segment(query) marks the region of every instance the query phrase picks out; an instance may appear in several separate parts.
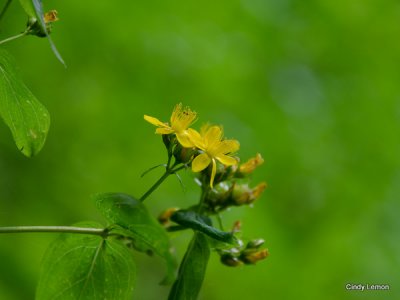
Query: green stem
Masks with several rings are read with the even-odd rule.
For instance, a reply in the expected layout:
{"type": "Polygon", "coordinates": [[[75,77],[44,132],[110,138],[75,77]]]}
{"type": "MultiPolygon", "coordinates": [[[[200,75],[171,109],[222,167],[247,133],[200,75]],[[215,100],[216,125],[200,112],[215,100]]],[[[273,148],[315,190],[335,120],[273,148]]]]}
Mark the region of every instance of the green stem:
{"type": "Polygon", "coordinates": [[[171,168],[170,167],[170,165],[173,153],[172,152],[172,147],[170,146],[168,150],[168,154],[167,169],[171,168]]]}
{"type": "Polygon", "coordinates": [[[175,169],[173,169],[171,170],[171,174],[175,173],[187,167],[185,166],[187,165],[184,165],[179,167],[175,169]]]}
{"type": "Polygon", "coordinates": [[[5,39],[1,41],[0,40],[0,44],[3,44],[8,42],[19,38],[25,36],[29,33],[29,30],[27,30],[19,34],[5,39]]]}
{"type": "Polygon", "coordinates": [[[185,165],[175,168],[171,167],[173,168],[169,168],[167,165],[167,168],[165,172],[158,180],[139,200],[142,202],[152,193],[156,190],[161,183],[170,175],[175,173],[186,167],[185,165]]]}
{"type": "Polygon", "coordinates": [[[153,186],[142,196],[139,200],[143,202],[152,192],[156,190],[161,183],[171,174],[170,170],[167,169],[165,172],[153,186]]]}
{"type": "Polygon", "coordinates": [[[201,214],[204,208],[204,204],[208,194],[209,190],[209,186],[205,179],[203,177],[202,179],[202,186],[201,184],[202,192],[200,198],[199,205],[198,203],[197,213],[201,214]]]}
{"type": "Polygon", "coordinates": [[[217,213],[216,215],[219,225],[220,228],[223,232],[224,230],[224,229],[221,216],[220,213],[217,213]]]}
{"type": "Polygon", "coordinates": [[[108,236],[108,230],[101,228],[86,228],[82,227],[64,226],[13,226],[9,227],[0,227],[0,233],[24,233],[33,232],[40,233],[38,232],[55,233],[55,232],[62,233],[68,233],[87,234],[96,235],[104,237],[108,236]]]}
{"type": "Polygon", "coordinates": [[[0,14],[0,21],[1,21],[8,8],[12,1],[13,0],[8,0],[2,10],[0,14]]]}

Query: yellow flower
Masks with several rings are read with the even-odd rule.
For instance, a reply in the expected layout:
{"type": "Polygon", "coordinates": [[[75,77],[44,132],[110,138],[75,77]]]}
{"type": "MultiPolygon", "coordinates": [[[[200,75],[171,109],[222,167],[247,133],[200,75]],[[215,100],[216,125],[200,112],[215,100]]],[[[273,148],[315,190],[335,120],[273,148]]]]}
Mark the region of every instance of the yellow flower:
{"type": "Polygon", "coordinates": [[[196,112],[191,111],[189,107],[183,108],[181,103],[176,105],[172,114],[170,120],[171,125],[162,122],[156,118],[150,116],[144,115],[144,119],[150,123],[154,125],[160,127],[156,129],[156,134],[171,134],[175,133],[176,137],[180,144],[184,147],[189,148],[194,146],[190,139],[189,139],[187,130],[190,125],[195,121],[197,116],[196,112]]]}
{"type": "Polygon", "coordinates": [[[239,148],[239,142],[235,140],[222,140],[223,136],[223,132],[221,126],[212,126],[206,125],[201,128],[200,133],[192,129],[188,129],[188,134],[194,145],[204,152],[195,158],[192,163],[192,168],[193,172],[199,172],[203,170],[212,162],[212,170],[210,182],[210,187],[213,188],[213,184],[216,172],[216,160],[227,166],[237,165],[237,159],[227,155],[236,152],[239,148]]]}
{"type": "Polygon", "coordinates": [[[239,169],[241,173],[248,174],[252,173],[257,167],[264,163],[264,159],[262,157],[260,153],[257,153],[255,157],[250,159],[245,163],[242,164],[239,169]]]}

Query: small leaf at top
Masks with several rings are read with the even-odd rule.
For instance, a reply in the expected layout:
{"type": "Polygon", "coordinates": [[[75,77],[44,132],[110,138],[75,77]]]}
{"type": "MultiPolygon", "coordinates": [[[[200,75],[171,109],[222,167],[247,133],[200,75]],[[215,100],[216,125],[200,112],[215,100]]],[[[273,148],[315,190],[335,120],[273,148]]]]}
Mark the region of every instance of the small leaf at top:
{"type": "Polygon", "coordinates": [[[210,254],[210,249],[206,235],[196,231],[190,243],[180,266],[177,279],[174,284],[169,295],[168,300],[195,300],[199,294],[204,278],[210,254]]]}
{"type": "Polygon", "coordinates": [[[35,8],[34,8],[32,0],[19,0],[21,5],[29,17],[32,17],[37,18],[36,11],[35,13],[35,8]]]}
{"type": "Polygon", "coordinates": [[[118,225],[127,230],[123,234],[128,234],[132,240],[136,249],[140,251],[150,253],[154,252],[165,260],[167,268],[167,273],[166,277],[160,284],[170,284],[174,281],[176,264],[175,259],[171,253],[171,248],[168,236],[165,230],[150,214],[142,202],[128,195],[120,193],[106,193],[93,196],[97,207],[104,216],[110,223],[118,225]]]}
{"type": "Polygon", "coordinates": [[[46,27],[46,24],[43,17],[44,13],[42,4],[42,0],[20,0],[20,3],[23,8],[29,17],[29,18],[33,18],[37,21],[41,31],[43,35],[43,37],[47,37],[50,44],[50,46],[53,52],[59,61],[65,66],[65,63],[52,40],[46,27]]]}
{"type": "Polygon", "coordinates": [[[212,226],[211,221],[208,217],[199,214],[193,211],[184,210],[180,210],[171,215],[171,220],[185,227],[193,229],[199,231],[216,240],[235,245],[237,245],[238,242],[236,238],[232,233],[219,230],[212,226]]]}
{"type": "Polygon", "coordinates": [[[4,121],[11,131],[18,149],[25,155],[29,157],[36,155],[44,145],[50,124],[50,117],[48,112],[45,107],[41,104],[26,86],[22,80],[17,74],[14,61],[7,51],[0,48],[0,114],[4,121]]]}
{"type": "MultiPolygon", "coordinates": [[[[43,260],[41,273],[36,295],[36,300],[102,300],[106,299],[113,300],[128,300],[132,298],[135,281],[135,264],[133,260],[132,254],[126,246],[119,241],[110,237],[105,240],[101,237],[92,235],[63,233],[51,245],[47,251],[43,260]]],[[[75,225],[89,227],[100,227],[102,226],[92,222],[88,223],[81,223],[75,225]]]]}

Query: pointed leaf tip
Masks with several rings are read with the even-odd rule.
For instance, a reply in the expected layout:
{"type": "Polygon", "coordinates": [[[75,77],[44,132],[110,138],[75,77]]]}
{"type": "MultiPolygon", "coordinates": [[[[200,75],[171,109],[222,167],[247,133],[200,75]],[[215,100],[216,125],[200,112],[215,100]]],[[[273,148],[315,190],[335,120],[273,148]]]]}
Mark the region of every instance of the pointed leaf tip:
{"type": "Polygon", "coordinates": [[[37,154],[42,148],[46,139],[50,124],[50,116],[47,110],[36,98],[27,87],[17,73],[13,58],[5,50],[0,48],[0,115],[11,131],[16,144],[19,150],[27,157],[31,157],[37,154]]]}

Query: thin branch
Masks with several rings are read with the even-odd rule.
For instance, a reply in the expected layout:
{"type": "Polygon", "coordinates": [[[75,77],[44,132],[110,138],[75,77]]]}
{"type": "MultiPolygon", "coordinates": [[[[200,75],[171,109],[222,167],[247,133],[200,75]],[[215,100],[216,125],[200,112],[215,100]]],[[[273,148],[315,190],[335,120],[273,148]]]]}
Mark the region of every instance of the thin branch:
{"type": "Polygon", "coordinates": [[[83,227],[63,226],[12,226],[10,227],[0,227],[0,234],[5,233],[26,233],[33,232],[37,233],[41,232],[52,233],[68,233],[87,234],[96,235],[105,237],[108,233],[108,229],[98,228],[87,228],[83,227]]]}
{"type": "Polygon", "coordinates": [[[151,171],[161,166],[167,167],[167,164],[160,164],[155,166],[154,166],[150,168],[144,172],[140,175],[141,179],[143,177],[151,171]]]}
{"type": "Polygon", "coordinates": [[[29,30],[27,30],[23,32],[14,36],[7,38],[1,41],[0,40],[0,44],[3,44],[10,41],[20,38],[27,35],[29,32],[29,30]]]}

